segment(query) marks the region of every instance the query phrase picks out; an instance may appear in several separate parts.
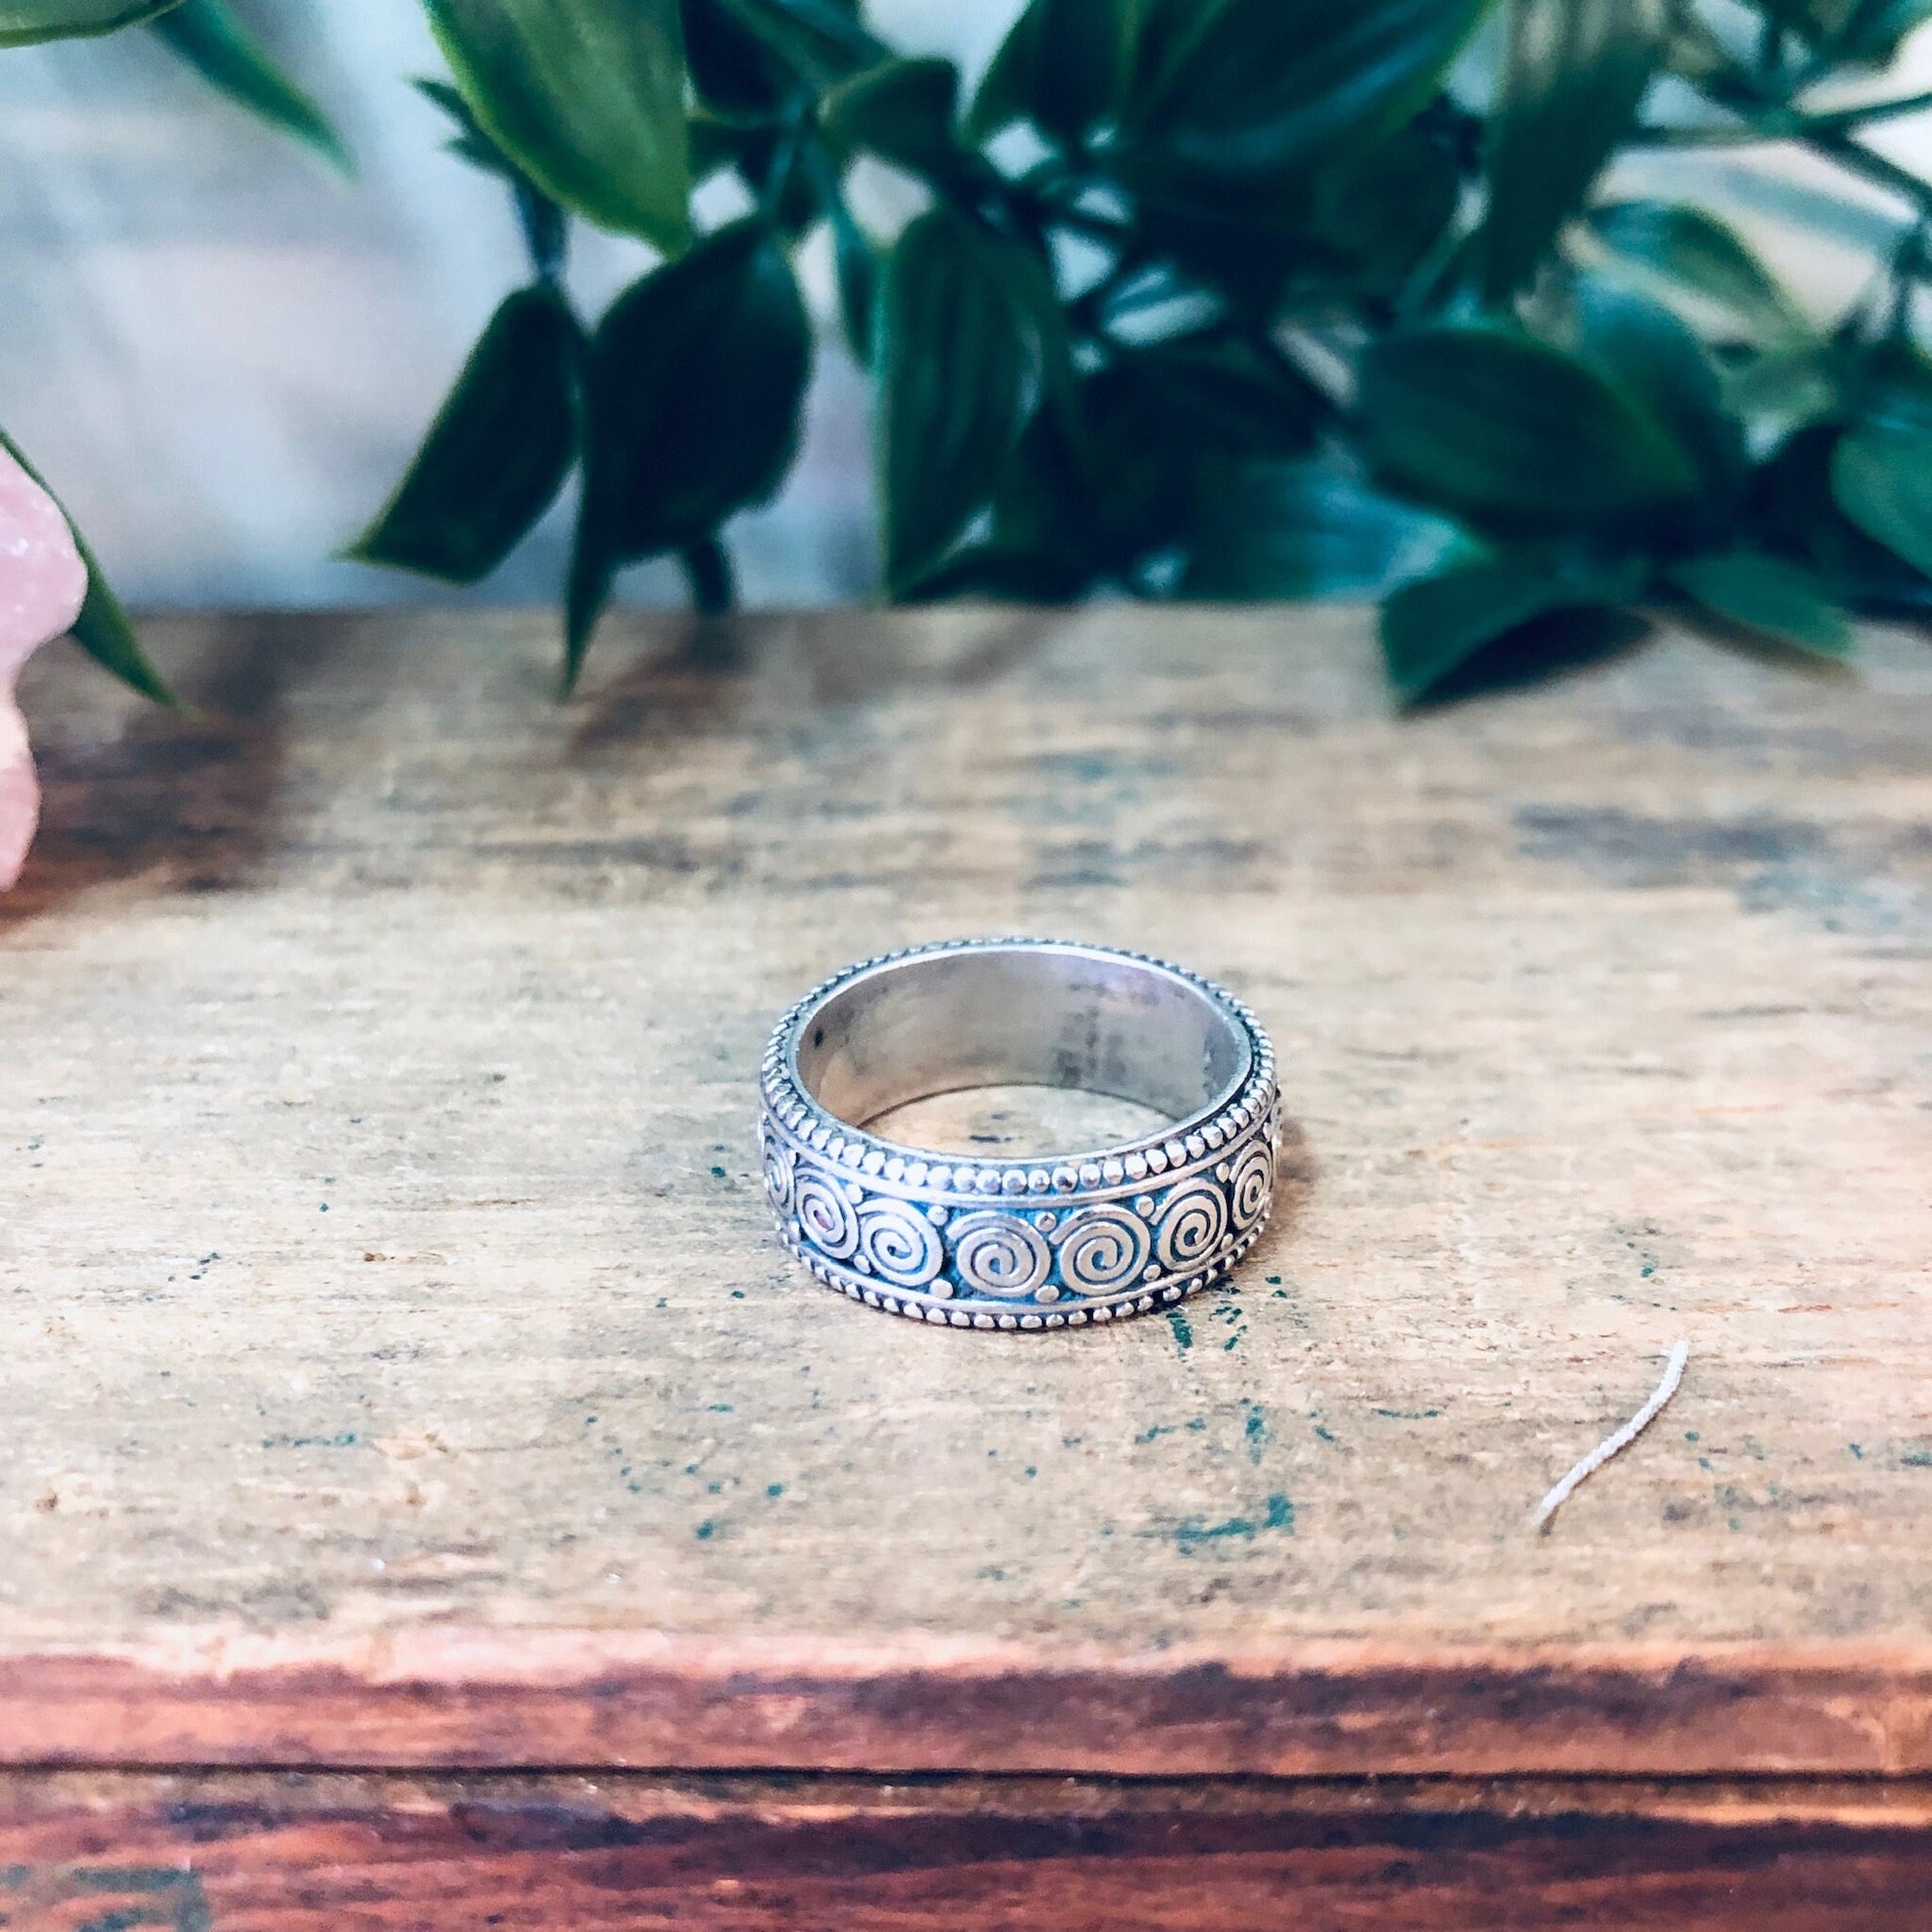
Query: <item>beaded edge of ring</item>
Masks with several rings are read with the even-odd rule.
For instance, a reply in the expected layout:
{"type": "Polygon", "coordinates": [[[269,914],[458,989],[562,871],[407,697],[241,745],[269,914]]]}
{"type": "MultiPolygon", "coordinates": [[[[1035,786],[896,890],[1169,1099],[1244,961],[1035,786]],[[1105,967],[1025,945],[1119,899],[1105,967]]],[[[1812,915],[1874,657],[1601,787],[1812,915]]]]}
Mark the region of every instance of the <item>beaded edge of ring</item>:
{"type": "Polygon", "coordinates": [[[1084,1199],[1185,1172],[1251,1126],[1279,1096],[1273,1044],[1251,1009],[1215,983],[1168,960],[1124,949],[1025,936],[929,942],[858,961],[823,980],[789,1009],[771,1032],[760,1066],[760,1110],[813,1153],[874,1182],[946,1198],[958,1204],[1079,1191],[1084,1199]],[[1190,1119],[1125,1144],[1068,1162],[924,1160],[917,1149],[901,1149],[828,1113],[791,1077],[784,1060],[786,1042],[799,1020],[844,984],[869,971],[914,957],[1014,947],[1062,948],[1097,951],[1171,974],[1204,994],[1239,1023],[1253,1052],[1253,1065],[1234,1097],[1209,1120],[1190,1119]]]}

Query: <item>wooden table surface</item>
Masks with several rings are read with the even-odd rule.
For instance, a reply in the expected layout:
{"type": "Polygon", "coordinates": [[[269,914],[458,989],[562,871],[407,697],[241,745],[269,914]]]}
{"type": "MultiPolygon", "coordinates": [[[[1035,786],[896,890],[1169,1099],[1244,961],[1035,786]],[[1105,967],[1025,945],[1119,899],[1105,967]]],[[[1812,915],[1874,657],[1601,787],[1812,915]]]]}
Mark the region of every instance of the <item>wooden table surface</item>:
{"type": "MultiPolygon", "coordinates": [[[[175,717],[126,699],[71,653],[44,653],[24,685],[49,795],[41,844],[0,926],[0,1922],[79,1923],[92,1872],[176,1873],[138,1909],[187,1925],[344,1923],[259,1887],[291,1845],[704,1846],[599,1909],[736,1924],[1377,1924],[1356,1864],[1409,1861],[1417,1923],[1727,1925],[1748,1841],[1766,1884],[1751,1923],[1899,1926],[1932,1911],[1932,652],[1922,635],[1873,633],[1855,679],[1672,639],[1556,684],[1395,718],[1359,612],[949,611],[614,625],[584,690],[559,706],[547,620],[509,613],[169,620],[149,627],[195,710],[175,717]],[[1092,938],[1173,957],[1237,990],[1271,1029],[1284,1062],[1291,1178],[1275,1224],[1232,1285],[1113,1331],[1019,1336],[932,1330],[828,1295],[783,1256],[757,1178],[753,1079],[765,1032],[795,995],[846,960],[929,937],[1010,930],[1092,938]],[[1680,1334],[1684,1385],[1654,1429],[1536,1536],[1528,1512],[1647,1393],[1680,1334]],[[1011,1897],[956,1848],[1041,1841],[1011,1897]],[[1197,1867],[1170,1905],[1146,1872],[1197,1867]]],[[[602,1921],[532,1894],[506,1924],[602,1921]]],[[[986,1107],[940,1124],[997,1139],[1010,1125],[986,1107]]]]}

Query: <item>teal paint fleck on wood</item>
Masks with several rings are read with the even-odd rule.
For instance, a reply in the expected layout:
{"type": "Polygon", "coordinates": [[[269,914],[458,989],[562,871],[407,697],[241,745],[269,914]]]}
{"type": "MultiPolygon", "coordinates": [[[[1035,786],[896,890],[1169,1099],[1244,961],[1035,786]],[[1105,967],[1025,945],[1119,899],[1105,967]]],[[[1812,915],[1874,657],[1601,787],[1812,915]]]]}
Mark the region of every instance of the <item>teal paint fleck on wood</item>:
{"type": "Polygon", "coordinates": [[[1190,1555],[1202,1545],[1232,1540],[1253,1542],[1263,1530],[1295,1534],[1295,1510],[1291,1499],[1281,1492],[1268,1495],[1259,1521],[1250,1516],[1232,1516],[1220,1522],[1209,1524],[1196,1517],[1184,1518],[1173,1527],[1173,1539],[1181,1553],[1190,1555]]]}

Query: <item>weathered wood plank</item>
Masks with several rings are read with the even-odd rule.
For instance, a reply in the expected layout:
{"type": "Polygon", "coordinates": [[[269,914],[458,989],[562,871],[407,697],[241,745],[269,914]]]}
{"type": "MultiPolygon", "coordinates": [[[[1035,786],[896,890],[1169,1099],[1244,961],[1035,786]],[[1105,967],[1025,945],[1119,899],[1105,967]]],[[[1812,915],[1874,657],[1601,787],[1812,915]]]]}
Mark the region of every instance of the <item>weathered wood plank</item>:
{"type": "Polygon", "coordinates": [[[1932,1676],[1915,1650],[1617,1647],[1444,1649],[1423,1642],[1204,1644],[1147,1651],[908,1637],[896,1642],[753,1637],[732,1645],[550,1626],[511,1632],[441,1628],[337,1641],[200,1634],[123,1656],[29,1651],[0,1661],[0,1762],[90,1765],[304,1764],[350,1766],[772,1766],[907,1772],[1100,1770],[1139,1775],[1376,1775],[1393,1766],[1416,1774],[1922,1772],[1932,1760],[1932,1676]]]}
{"type": "Polygon", "coordinates": [[[1863,682],[1816,680],[1681,643],[1547,690],[1400,723],[1387,715],[1359,617],[956,613],[639,626],[575,705],[550,704],[544,626],[515,617],[178,621],[157,648],[205,709],[189,720],[135,710],[71,660],[38,666],[26,692],[50,781],[43,849],[0,917],[0,1292],[10,1350],[0,1442],[0,1754],[13,1760],[771,1763],[1115,1770],[1932,1769],[1932,1326],[1927,1323],[1932,655],[1917,637],[1874,636],[1863,682]],[[1275,1031],[1305,1159],[1301,1195],[1231,1289],[1163,1321],[1022,1344],[928,1331],[850,1308],[803,1283],[765,1234],[750,1140],[753,1068],[774,1013],[842,960],[926,936],[995,929],[1057,930],[1171,954],[1237,987],[1275,1031]],[[1667,1419],[1535,1539],[1525,1516],[1548,1482],[1641,1398],[1679,1331],[1692,1369],[1667,1419]]]}
{"type": "Polygon", "coordinates": [[[1664,1788],[1615,1784],[1136,1784],[983,1779],[895,1786],[828,1779],[469,1778],[456,1782],[308,1775],[0,1778],[0,1921],[26,1932],[113,1921],[190,1931],[338,1932],[345,1925],[489,1925],[575,1932],[670,1923],[743,1932],[1019,1925],[1116,1932],[1291,1932],[1398,1924],[1425,1932],[1563,1927],[1681,1932],[1909,1932],[1932,1921],[1932,1801],[1924,1786],[1664,1788]]]}

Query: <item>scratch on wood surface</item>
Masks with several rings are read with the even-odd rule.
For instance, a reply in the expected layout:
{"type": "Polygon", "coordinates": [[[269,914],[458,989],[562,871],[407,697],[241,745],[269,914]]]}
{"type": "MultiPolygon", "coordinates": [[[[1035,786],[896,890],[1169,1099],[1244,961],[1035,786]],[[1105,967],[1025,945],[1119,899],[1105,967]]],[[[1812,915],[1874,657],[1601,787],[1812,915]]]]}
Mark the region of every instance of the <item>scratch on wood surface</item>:
{"type": "Polygon", "coordinates": [[[1557,1511],[1582,1482],[1638,1438],[1677,1392],[1688,1358],[1688,1340],[1680,1339],[1669,1348],[1664,1375],[1648,1400],[1630,1420],[1588,1453],[1545,1495],[1533,1519],[1536,1529],[1547,1535],[1557,1511]]]}

